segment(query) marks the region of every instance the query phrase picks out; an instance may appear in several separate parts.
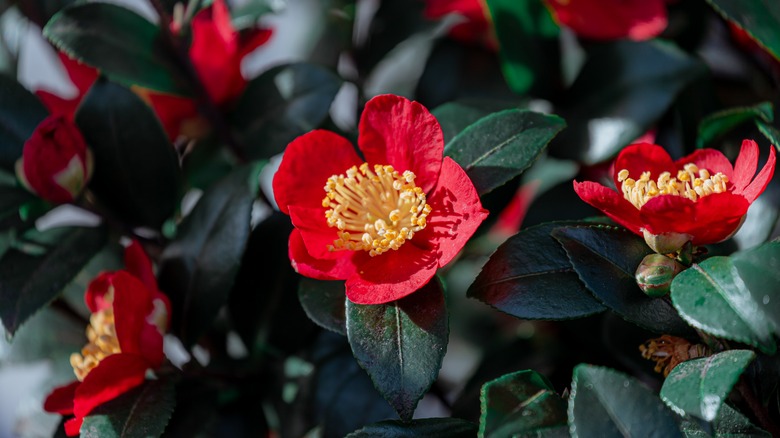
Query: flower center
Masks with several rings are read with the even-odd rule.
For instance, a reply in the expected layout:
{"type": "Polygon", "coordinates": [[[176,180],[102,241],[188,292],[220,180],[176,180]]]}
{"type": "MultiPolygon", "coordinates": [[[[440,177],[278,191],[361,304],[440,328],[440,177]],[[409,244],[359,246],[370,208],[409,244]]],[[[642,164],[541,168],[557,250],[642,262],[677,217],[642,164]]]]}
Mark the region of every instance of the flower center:
{"type": "Polygon", "coordinates": [[[86,334],[90,342],[82,348],[81,353],[73,353],[70,358],[70,362],[79,381],[83,381],[89,372],[96,367],[103,358],[113,354],[120,353],[119,341],[116,334],[114,322],[114,315],[113,308],[110,307],[91,314],[90,323],[86,330],[86,334]]]}
{"type": "Polygon", "coordinates": [[[367,162],[359,166],[353,166],[343,174],[329,177],[324,188],[326,195],[322,203],[323,207],[328,208],[325,215],[329,227],[335,227],[339,230],[337,239],[327,248],[331,251],[346,250],[367,250],[371,256],[379,255],[391,249],[396,250],[407,240],[411,239],[415,233],[426,227],[426,219],[432,208],[426,202],[426,196],[422,189],[414,184],[416,176],[412,171],[406,171],[400,174],[390,165],[374,165],[371,171],[367,162]]]}
{"type": "Polygon", "coordinates": [[[651,199],[660,195],[671,195],[685,197],[695,202],[699,198],[713,194],[727,192],[728,178],[721,171],[712,176],[707,169],[699,169],[694,163],[688,163],[673,178],[670,172],[664,172],[659,175],[656,181],[650,179],[650,172],[643,172],[638,180],[630,178],[628,169],[622,169],[618,174],[618,181],[622,183],[621,188],[624,198],[632,203],[635,207],[640,208],[651,199]]]}

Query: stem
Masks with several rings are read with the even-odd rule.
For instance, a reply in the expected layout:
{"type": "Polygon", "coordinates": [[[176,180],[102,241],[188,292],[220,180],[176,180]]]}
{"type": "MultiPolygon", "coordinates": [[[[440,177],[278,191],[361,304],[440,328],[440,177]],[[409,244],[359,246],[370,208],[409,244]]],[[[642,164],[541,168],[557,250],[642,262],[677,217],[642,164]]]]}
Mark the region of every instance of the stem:
{"type": "Polygon", "coordinates": [[[780,437],[780,428],[771,418],[768,411],[758,399],[751,389],[746,383],[744,379],[741,379],[737,385],[737,389],[747,404],[754,414],[760,425],[774,437],[780,437]]]}
{"type": "Polygon", "coordinates": [[[159,16],[160,20],[160,27],[165,44],[173,59],[194,90],[200,111],[211,123],[220,138],[241,163],[248,161],[244,149],[232,133],[216,103],[214,102],[192,64],[188,54],[181,45],[178,37],[171,32],[170,27],[171,19],[160,0],[149,0],[159,16]]]}

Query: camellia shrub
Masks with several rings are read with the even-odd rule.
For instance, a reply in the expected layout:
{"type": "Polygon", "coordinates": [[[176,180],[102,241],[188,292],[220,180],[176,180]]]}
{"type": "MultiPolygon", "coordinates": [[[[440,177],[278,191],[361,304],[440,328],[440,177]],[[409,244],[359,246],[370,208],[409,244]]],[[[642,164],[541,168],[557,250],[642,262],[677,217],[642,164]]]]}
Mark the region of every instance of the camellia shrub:
{"type": "Polygon", "coordinates": [[[780,100],[780,2],[773,0],[126,0],[122,1],[0,0],[0,322],[1,436],[169,437],[630,437],[780,436],[780,190],[775,173],[780,130],[774,111],[780,100]]]}

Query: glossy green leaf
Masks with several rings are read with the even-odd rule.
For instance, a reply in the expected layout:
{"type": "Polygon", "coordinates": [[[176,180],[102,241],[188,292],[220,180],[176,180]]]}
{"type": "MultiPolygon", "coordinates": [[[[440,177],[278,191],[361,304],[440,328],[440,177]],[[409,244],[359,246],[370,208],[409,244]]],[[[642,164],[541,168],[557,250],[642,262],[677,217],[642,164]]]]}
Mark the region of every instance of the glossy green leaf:
{"type": "Polygon", "coordinates": [[[710,422],[716,418],[721,407],[747,366],[755,357],[755,353],[749,350],[729,350],[711,356],[692,360],[681,363],[674,368],[665,380],[659,395],[667,405],[681,415],[689,414],[710,422]]]}
{"type": "Polygon", "coordinates": [[[712,424],[712,430],[708,431],[703,428],[701,424],[693,419],[686,418],[682,420],[681,430],[687,438],[709,438],[714,437],[745,438],[770,437],[769,433],[753,425],[749,419],[727,404],[723,404],[717,416],[712,424]]]}
{"type": "Polygon", "coordinates": [[[342,81],[336,74],[325,68],[312,64],[298,63],[278,66],[265,72],[250,82],[231,115],[231,122],[237,129],[251,159],[267,158],[282,152],[290,141],[303,134],[318,127],[327,117],[333,100],[341,85],[342,81]]]}
{"type": "Polygon", "coordinates": [[[354,355],[361,367],[365,369],[379,391],[396,411],[403,420],[410,420],[416,405],[437,377],[447,346],[449,329],[447,312],[442,287],[435,278],[421,289],[398,301],[379,305],[358,305],[347,300],[346,306],[348,339],[354,355]]]}
{"type": "Polygon", "coordinates": [[[726,19],[744,30],[772,55],[780,61],[780,34],[776,31],[780,25],[780,4],[774,0],[754,0],[750,1],[736,0],[706,0],[712,5],[714,9],[726,19]]]}
{"type": "Polygon", "coordinates": [[[70,282],[98,251],[103,248],[107,240],[107,233],[105,228],[73,228],[71,229],[55,229],[42,233],[44,238],[55,237],[56,241],[42,245],[33,244],[41,250],[32,253],[13,248],[4,253],[0,259],[0,318],[9,336],[13,336],[23,323],[60,294],[65,286],[70,282]]]}
{"type": "Polygon", "coordinates": [[[468,290],[468,296],[479,300],[501,311],[522,319],[543,319],[548,320],[567,319],[587,316],[605,310],[604,306],[594,298],[579,279],[564,250],[550,234],[554,228],[575,222],[553,222],[526,229],[511,237],[495,251],[468,290]]]}
{"type": "Polygon", "coordinates": [[[185,346],[193,346],[211,325],[221,308],[227,303],[250,233],[250,224],[252,205],[257,192],[259,166],[248,165],[238,169],[214,185],[204,193],[192,211],[180,225],[176,238],[162,252],[159,276],[160,286],[171,298],[174,310],[174,326],[185,346]]]}
{"type": "Polygon", "coordinates": [[[172,414],[175,403],[175,396],[173,384],[167,381],[159,380],[148,380],[143,385],[97,407],[85,418],[80,430],[81,437],[88,438],[144,438],[161,436],[172,414]]]}
{"type": "Polygon", "coordinates": [[[48,112],[38,99],[15,80],[3,74],[0,74],[0,168],[13,173],[15,163],[22,155],[24,143],[32,134],[37,125],[46,118],[48,112]]]}
{"type": "Polygon", "coordinates": [[[172,215],[177,205],[181,189],[181,173],[178,156],[153,112],[136,94],[124,87],[108,81],[97,81],[82,102],[76,115],[76,122],[93,153],[95,171],[89,186],[100,201],[112,210],[119,218],[132,224],[158,227],[172,215]]]}
{"type": "Polygon", "coordinates": [[[566,425],[567,417],[566,401],[556,394],[548,379],[532,370],[525,370],[506,375],[485,384],[481,392],[481,410],[479,438],[510,438],[520,436],[537,436],[547,430],[566,425]]]}
{"type": "Polygon", "coordinates": [[[771,102],[763,102],[753,106],[730,108],[710,115],[703,119],[699,125],[699,132],[697,140],[697,147],[702,148],[708,145],[719,136],[728,132],[743,123],[752,120],[761,120],[772,123],[774,117],[773,106],[771,102]]]}
{"type": "Polygon", "coordinates": [[[642,259],[652,252],[642,239],[623,228],[601,225],[559,227],[552,232],[552,236],[559,241],[565,250],[572,265],[580,278],[597,299],[628,321],[651,331],[684,336],[693,334],[691,328],[678,316],[676,311],[666,300],[647,296],[637,286],[634,274],[642,259]]]}
{"type": "Polygon", "coordinates": [[[760,132],[776,147],[780,147],[780,130],[769,124],[761,120],[755,120],[755,123],[760,132]]]}
{"type": "Polygon", "coordinates": [[[548,144],[566,125],[562,119],[553,115],[546,115],[525,110],[510,109],[489,115],[471,125],[456,136],[446,145],[444,153],[454,159],[466,171],[480,194],[485,194],[500,186],[521,173],[533,164],[548,144]]]}
{"type": "Polygon", "coordinates": [[[666,438],[681,437],[674,415],[659,398],[634,378],[608,368],[580,364],[574,370],[568,409],[569,429],[572,437],[651,437],[666,438]]]}
{"type": "Polygon", "coordinates": [[[590,164],[604,161],[641,136],[662,117],[678,95],[686,86],[706,72],[706,68],[698,61],[674,46],[660,41],[635,42],[623,40],[594,46],[581,72],[569,90],[567,102],[558,113],[569,123],[569,128],[562,133],[551,148],[557,155],[590,164]]]}
{"type": "Polygon", "coordinates": [[[344,438],[415,438],[419,437],[434,438],[470,438],[474,436],[477,431],[477,426],[469,421],[456,418],[426,418],[404,422],[393,420],[384,421],[372,424],[349,434],[344,438]]]}
{"type": "Polygon", "coordinates": [[[61,11],[50,20],[43,30],[44,35],[60,50],[72,57],[97,68],[108,77],[127,86],[135,85],[163,92],[178,94],[188,94],[189,90],[174,60],[176,55],[166,47],[159,27],[132,11],[117,5],[102,2],[76,4],[61,11]]]}
{"type": "Polygon", "coordinates": [[[435,108],[431,112],[440,124],[444,137],[445,145],[449,143],[455,136],[474,123],[492,113],[509,108],[504,106],[494,108],[490,105],[486,107],[480,105],[463,102],[447,102],[435,108]]]}
{"type": "MultiPolygon", "coordinates": [[[[741,277],[733,261],[729,257],[717,256],[705,260],[678,274],[672,283],[671,290],[672,303],[686,321],[693,326],[710,334],[756,346],[770,355],[777,349],[772,336],[773,327],[761,306],[752,296],[747,284],[741,277]]],[[[778,289],[763,290],[763,294],[769,294],[778,289]]],[[[777,307],[770,299],[767,303],[777,307]]]]}
{"type": "Polygon", "coordinates": [[[511,89],[518,94],[532,94],[546,96],[552,94],[562,83],[560,64],[559,28],[542,0],[488,0],[486,1],[499,44],[499,52],[504,76],[511,89]]]}
{"type": "Polygon", "coordinates": [[[776,291],[780,290],[780,242],[772,241],[758,247],[736,253],[731,256],[731,260],[738,272],[740,278],[747,288],[753,301],[757,305],[766,318],[776,336],[780,336],[780,300],[776,295],[776,291]]]}
{"type": "Polygon", "coordinates": [[[346,335],[345,285],[343,281],[324,281],[304,278],[299,282],[298,295],[302,307],[310,319],[322,327],[339,334],[346,335]]]}

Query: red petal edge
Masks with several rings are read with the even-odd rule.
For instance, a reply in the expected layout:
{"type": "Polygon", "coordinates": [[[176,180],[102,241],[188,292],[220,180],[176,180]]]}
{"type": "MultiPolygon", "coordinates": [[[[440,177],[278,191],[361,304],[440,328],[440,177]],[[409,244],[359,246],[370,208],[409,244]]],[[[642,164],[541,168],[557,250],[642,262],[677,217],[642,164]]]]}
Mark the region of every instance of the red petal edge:
{"type": "Polygon", "coordinates": [[[144,382],[148,366],[145,360],[141,357],[133,354],[119,353],[104,358],[97,367],[88,374],[76,391],[74,403],[74,415],[82,418],[89,414],[94,408],[140,385],[144,382]]]}
{"type": "Polygon", "coordinates": [[[606,215],[618,223],[641,236],[643,226],[643,222],[640,218],[639,210],[615,191],[594,182],[586,181],[581,183],[574,181],[573,183],[575,192],[583,201],[600,210],[606,215]]]}
{"type": "Polygon", "coordinates": [[[776,156],[775,147],[772,145],[767,162],[753,181],[743,190],[739,191],[735,191],[735,193],[743,195],[749,203],[752,203],[766,188],[774,173],[776,162],[776,156]]]}
{"type": "Polygon", "coordinates": [[[69,384],[55,388],[47,397],[44,402],[43,409],[48,412],[56,413],[65,415],[69,415],[73,413],[73,409],[75,394],[78,387],[80,386],[81,382],[75,381],[69,384]]]}

